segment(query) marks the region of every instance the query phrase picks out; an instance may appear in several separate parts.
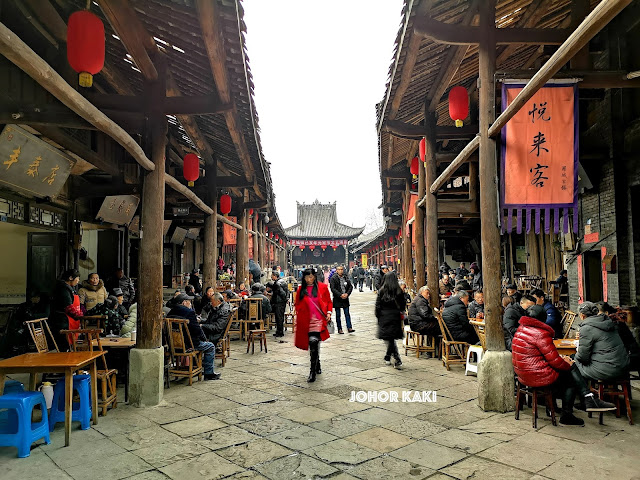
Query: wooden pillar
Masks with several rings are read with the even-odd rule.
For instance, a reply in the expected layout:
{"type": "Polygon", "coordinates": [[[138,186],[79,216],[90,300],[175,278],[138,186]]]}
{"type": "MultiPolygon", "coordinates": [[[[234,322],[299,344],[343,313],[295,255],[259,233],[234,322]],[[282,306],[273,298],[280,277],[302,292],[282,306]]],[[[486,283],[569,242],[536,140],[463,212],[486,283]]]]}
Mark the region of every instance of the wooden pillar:
{"type": "MultiPolygon", "coordinates": [[[[416,272],[415,281],[417,290],[425,284],[425,234],[424,229],[425,213],[425,209],[416,205],[415,210],[414,233],[415,231],[415,262],[416,272]]],[[[423,162],[419,160],[418,193],[418,200],[422,199],[426,192],[426,183],[425,168],[423,162]]]]}
{"type": "Polygon", "coordinates": [[[479,164],[482,263],[484,294],[487,350],[503,351],[505,347],[501,316],[501,302],[500,235],[498,224],[496,143],[488,134],[489,127],[495,119],[495,97],[494,81],[496,53],[495,34],[495,0],[484,0],[479,7],[483,31],[479,51],[479,129],[480,135],[479,164]]]}
{"type": "MultiPolygon", "coordinates": [[[[425,192],[426,196],[425,206],[426,214],[426,238],[427,282],[430,292],[430,304],[434,307],[439,305],[439,291],[438,286],[439,282],[438,267],[438,221],[437,198],[435,193],[431,194],[428,187],[425,192]]],[[[426,167],[422,173],[425,180],[425,184],[430,187],[437,178],[436,145],[436,113],[428,110],[425,111],[426,144],[425,157],[426,167]]]]}
{"type": "Polygon", "coordinates": [[[139,286],[138,304],[137,349],[154,349],[162,346],[163,296],[163,241],[165,198],[165,158],[168,126],[167,119],[161,108],[166,91],[164,70],[166,66],[159,55],[156,64],[159,71],[158,80],[151,82],[145,82],[145,87],[148,116],[147,120],[146,145],[155,166],[154,170],[146,173],[143,182],[141,225],[141,235],[138,282],[139,286]]]}
{"type": "Polygon", "coordinates": [[[525,240],[525,249],[527,253],[527,266],[526,275],[540,275],[540,259],[538,243],[538,236],[534,232],[526,233],[525,240]]]}
{"type": "MultiPolygon", "coordinates": [[[[203,261],[204,267],[203,276],[204,286],[215,286],[217,281],[217,267],[216,263],[218,258],[217,235],[217,163],[212,157],[208,157],[205,161],[207,169],[207,174],[205,177],[208,193],[207,203],[214,213],[205,217],[205,221],[203,253],[204,258],[203,261]]],[[[197,267],[197,257],[195,263],[197,267]]]]}
{"type": "Polygon", "coordinates": [[[469,200],[475,201],[477,199],[478,189],[478,163],[473,161],[469,161],[469,200]]]}
{"type": "Polygon", "coordinates": [[[243,228],[244,229],[237,234],[236,275],[236,284],[238,285],[242,282],[247,282],[248,278],[248,234],[247,230],[248,222],[248,212],[244,207],[244,201],[242,201],[240,205],[241,209],[241,216],[240,223],[243,228]]]}

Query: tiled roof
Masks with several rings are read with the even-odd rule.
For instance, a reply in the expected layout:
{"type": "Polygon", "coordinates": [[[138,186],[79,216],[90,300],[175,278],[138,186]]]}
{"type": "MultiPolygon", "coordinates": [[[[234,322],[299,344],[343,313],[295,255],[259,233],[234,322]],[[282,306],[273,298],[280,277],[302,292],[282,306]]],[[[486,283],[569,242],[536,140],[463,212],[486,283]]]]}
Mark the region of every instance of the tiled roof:
{"type": "Polygon", "coordinates": [[[365,228],[354,228],[337,222],[336,203],[322,204],[317,200],[311,204],[304,204],[297,203],[297,223],[285,230],[286,235],[291,238],[352,238],[356,237],[362,233],[365,228]]]}

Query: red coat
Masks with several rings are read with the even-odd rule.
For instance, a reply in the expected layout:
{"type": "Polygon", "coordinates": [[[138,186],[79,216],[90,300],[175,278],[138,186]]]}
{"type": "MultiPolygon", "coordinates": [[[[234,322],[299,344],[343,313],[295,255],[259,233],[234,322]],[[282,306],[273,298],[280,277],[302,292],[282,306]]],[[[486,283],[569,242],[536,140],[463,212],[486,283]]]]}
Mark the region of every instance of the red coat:
{"type": "MultiPolygon", "coordinates": [[[[300,301],[300,293],[302,288],[306,288],[306,285],[301,285],[297,291],[295,308],[296,308],[295,347],[308,351],[308,341],[309,325],[311,317],[307,301],[300,301]]],[[[332,302],[327,285],[322,283],[318,283],[318,294],[320,307],[326,318],[326,314],[332,310],[332,302]]],[[[330,337],[326,324],[325,318],[325,324],[323,329],[320,333],[320,339],[323,341],[330,337]]]]}
{"type": "Polygon", "coordinates": [[[519,381],[525,385],[533,387],[550,385],[559,377],[559,371],[568,370],[572,367],[561,358],[553,342],[554,328],[536,319],[524,316],[520,318],[520,324],[514,336],[512,344],[512,362],[519,381]]]}

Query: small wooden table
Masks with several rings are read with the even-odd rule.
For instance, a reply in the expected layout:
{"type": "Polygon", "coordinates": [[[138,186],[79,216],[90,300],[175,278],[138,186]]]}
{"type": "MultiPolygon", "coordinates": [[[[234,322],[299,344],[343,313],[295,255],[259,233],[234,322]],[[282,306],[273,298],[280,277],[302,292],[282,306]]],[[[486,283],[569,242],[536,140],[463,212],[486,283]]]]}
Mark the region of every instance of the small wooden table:
{"type": "Polygon", "coordinates": [[[567,355],[567,356],[577,353],[578,340],[572,339],[558,339],[553,341],[560,355],[567,355]]]}
{"type": "Polygon", "coordinates": [[[39,353],[28,353],[0,361],[0,396],[3,392],[6,375],[10,373],[30,373],[30,390],[35,390],[37,374],[44,373],[65,373],[65,446],[70,446],[70,438],[72,418],[73,384],[73,372],[90,365],[91,369],[91,393],[93,425],[98,423],[97,371],[96,360],[106,353],[99,351],[85,352],[61,352],[39,353]]]}
{"type": "MultiPolygon", "coordinates": [[[[103,348],[126,349],[127,353],[127,362],[125,374],[125,402],[128,402],[129,384],[129,362],[130,350],[136,346],[136,342],[131,340],[130,338],[125,338],[117,337],[113,338],[105,337],[101,337],[100,343],[103,348]]],[[[98,347],[98,343],[97,340],[93,340],[92,345],[94,347],[98,347]]]]}

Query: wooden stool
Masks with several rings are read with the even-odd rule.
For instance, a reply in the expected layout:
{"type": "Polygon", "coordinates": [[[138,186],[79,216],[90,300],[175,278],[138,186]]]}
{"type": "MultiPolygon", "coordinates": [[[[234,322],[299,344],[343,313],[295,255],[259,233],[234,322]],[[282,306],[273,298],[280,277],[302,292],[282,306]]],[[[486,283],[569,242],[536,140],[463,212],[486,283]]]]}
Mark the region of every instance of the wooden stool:
{"type": "Polygon", "coordinates": [[[407,356],[409,351],[416,351],[416,357],[419,358],[421,353],[431,353],[432,357],[435,357],[436,351],[436,341],[434,337],[421,334],[411,330],[409,326],[404,326],[405,337],[404,344],[405,356],[407,356]]]}
{"type": "Polygon", "coordinates": [[[264,349],[267,354],[267,348],[266,329],[256,329],[251,331],[250,329],[247,342],[247,352],[248,354],[251,347],[251,353],[254,354],[255,349],[254,340],[259,338],[260,344],[260,351],[262,351],[262,347],[264,342],[264,349]]]}
{"type": "MultiPolygon", "coordinates": [[[[630,425],[633,425],[633,420],[630,403],[630,380],[626,379],[618,379],[616,380],[606,380],[608,381],[598,380],[595,383],[595,387],[600,399],[604,401],[606,397],[613,399],[616,406],[616,417],[620,418],[621,415],[620,402],[621,395],[624,399],[628,419],[630,425]]],[[[599,424],[602,425],[604,412],[599,412],[599,424]]],[[[588,415],[590,419],[593,415],[590,413],[588,415]]]]}
{"type": "Polygon", "coordinates": [[[557,426],[554,407],[553,393],[550,386],[536,387],[530,387],[523,384],[518,380],[516,380],[516,394],[515,419],[519,421],[519,413],[521,406],[521,399],[523,395],[529,395],[532,400],[532,422],[533,428],[537,428],[537,416],[538,395],[541,395],[544,399],[547,407],[551,413],[552,425],[557,426]]]}

